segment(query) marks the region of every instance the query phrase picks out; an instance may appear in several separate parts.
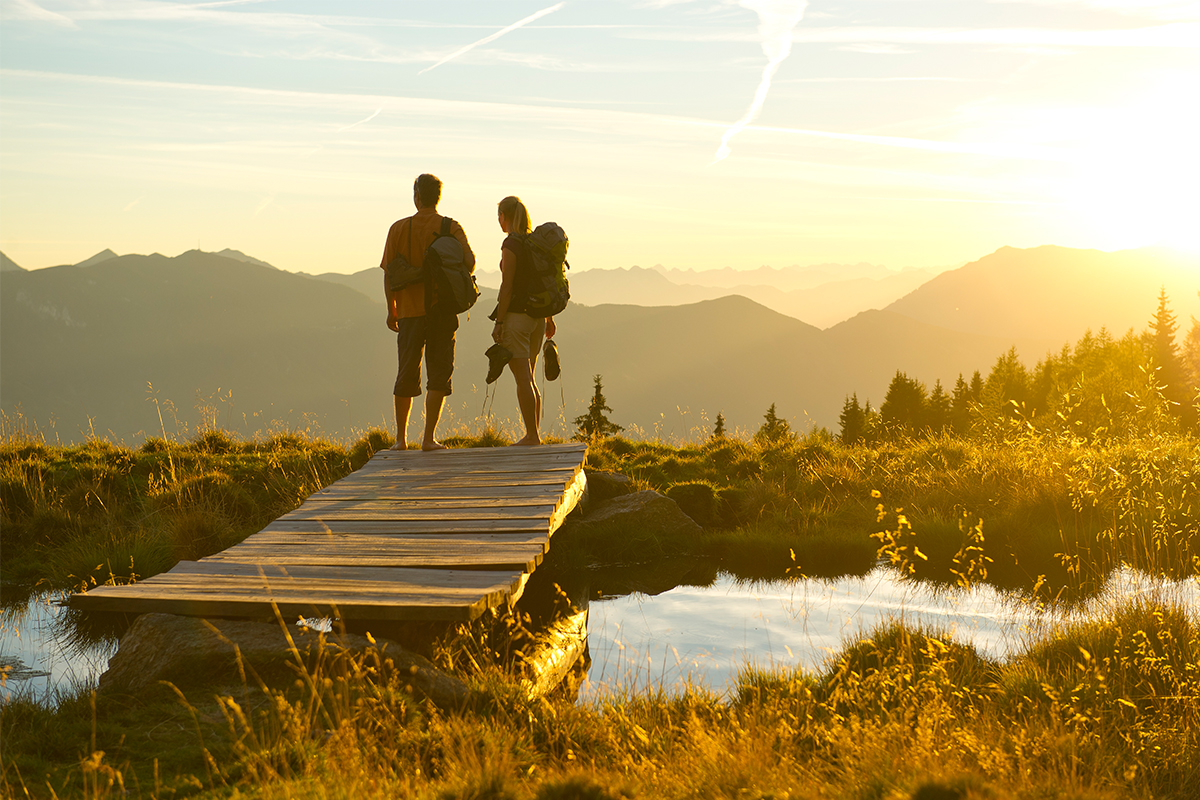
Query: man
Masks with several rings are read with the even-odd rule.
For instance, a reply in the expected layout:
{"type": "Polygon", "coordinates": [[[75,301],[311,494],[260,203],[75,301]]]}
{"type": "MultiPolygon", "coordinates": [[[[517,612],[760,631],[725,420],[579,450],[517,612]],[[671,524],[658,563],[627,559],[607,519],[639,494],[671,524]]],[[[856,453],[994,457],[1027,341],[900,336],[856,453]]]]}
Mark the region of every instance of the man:
{"type": "MultiPolygon", "coordinates": [[[[384,272],[384,290],[388,309],[387,326],[398,335],[398,373],[393,392],[397,431],[396,442],[391,449],[402,450],[407,449],[407,425],[413,397],[420,395],[420,371],[423,350],[427,376],[422,451],[445,449],[434,437],[445,398],[451,393],[455,338],[458,322],[456,313],[439,305],[433,285],[424,281],[417,281],[394,290],[390,284],[388,266],[401,255],[412,265],[422,265],[427,248],[441,230],[443,217],[436,211],[443,183],[432,174],[421,174],[414,182],[413,200],[417,210],[413,216],[398,221],[392,225],[387,236],[381,266],[384,272]]],[[[453,220],[450,231],[462,246],[466,266],[473,271],[475,260],[462,227],[453,220]]]]}

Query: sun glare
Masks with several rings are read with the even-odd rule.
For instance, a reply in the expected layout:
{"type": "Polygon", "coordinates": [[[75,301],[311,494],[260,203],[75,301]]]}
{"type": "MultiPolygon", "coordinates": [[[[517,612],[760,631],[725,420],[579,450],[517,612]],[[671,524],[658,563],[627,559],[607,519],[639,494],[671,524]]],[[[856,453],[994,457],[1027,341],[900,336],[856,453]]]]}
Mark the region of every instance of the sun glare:
{"type": "Polygon", "coordinates": [[[1200,253],[1200,156],[1193,137],[1200,121],[1200,109],[1187,98],[1194,97],[1197,77],[1189,74],[1186,81],[1179,77],[1161,83],[1125,107],[1098,112],[1091,110],[1080,113],[1075,121],[1081,144],[1065,157],[1073,176],[1063,198],[1084,237],[1103,250],[1158,245],[1200,253]]]}

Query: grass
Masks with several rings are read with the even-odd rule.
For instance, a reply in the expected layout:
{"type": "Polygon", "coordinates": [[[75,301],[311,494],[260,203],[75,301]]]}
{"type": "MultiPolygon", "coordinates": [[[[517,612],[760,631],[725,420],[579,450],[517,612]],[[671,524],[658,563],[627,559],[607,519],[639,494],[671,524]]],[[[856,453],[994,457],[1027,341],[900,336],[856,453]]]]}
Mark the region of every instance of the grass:
{"type": "Polygon", "coordinates": [[[293,664],[293,681],[177,692],[166,686],[138,698],[77,696],[53,711],[22,701],[4,706],[0,736],[5,796],[113,797],[125,789],[133,797],[375,798],[782,797],[908,798],[923,797],[1031,798],[1190,797],[1200,773],[1200,620],[1190,611],[1158,598],[1114,605],[1102,619],[1078,622],[1033,639],[1021,653],[1003,662],[992,661],[942,632],[889,624],[844,645],[820,672],[744,670],[730,698],[697,688],[611,697],[583,707],[563,696],[531,701],[496,660],[487,660],[482,627],[460,631],[457,646],[476,636],[472,658],[455,661],[475,692],[469,708],[442,713],[414,696],[379,654],[293,664]]]}
{"type": "MultiPolygon", "coordinates": [[[[1200,447],[1192,435],[1150,435],[1118,441],[1090,442],[1045,434],[1028,434],[1001,441],[969,441],[946,436],[850,447],[819,433],[772,443],[719,439],[700,445],[675,446],[615,438],[597,443],[589,452],[589,464],[631,476],[638,487],[663,491],[707,528],[702,538],[643,541],[656,555],[692,554],[719,558],[723,568],[746,577],[825,576],[862,573],[874,567],[879,531],[896,530],[889,552],[915,577],[952,584],[980,580],[1049,600],[1093,596],[1114,568],[1124,565],[1175,579],[1200,574],[1200,447]]],[[[571,540],[571,560],[575,566],[606,560],[597,543],[571,540]]],[[[626,531],[625,548],[638,546],[639,531],[626,531]]]]}
{"type": "Polygon", "coordinates": [[[372,431],[348,447],[296,435],[279,435],[263,441],[240,442],[222,431],[209,431],[188,443],[176,443],[152,437],[136,450],[97,439],[72,447],[50,447],[38,441],[13,437],[0,444],[0,546],[5,554],[0,569],[7,601],[20,602],[30,587],[69,589],[154,575],[169,568],[182,559],[195,559],[227,548],[298,505],[308,495],[360,466],[377,450],[392,443],[382,431],[372,431]]]}
{"type": "MultiPolygon", "coordinates": [[[[1170,598],[1144,597],[1032,637],[1023,651],[998,663],[942,632],[892,624],[845,644],[822,671],[746,669],[729,698],[696,687],[615,696],[581,707],[565,696],[529,701],[508,668],[512,618],[460,627],[435,643],[435,658],[473,686],[473,701],[464,711],[442,712],[410,693],[404,678],[378,655],[295,663],[285,676],[238,686],[163,686],[133,698],[76,691],[54,709],[18,699],[0,708],[0,794],[16,797],[228,797],[597,798],[642,797],[1033,798],[1190,797],[1200,773],[1200,619],[1170,598]]],[[[629,560],[697,556],[750,578],[867,571],[881,555],[916,579],[1017,588],[1039,598],[1094,592],[1107,572],[1123,563],[1167,577],[1195,577],[1198,567],[1200,449],[1191,437],[1167,435],[1091,443],[1033,434],[1004,441],[968,442],[947,438],[848,448],[821,434],[762,444],[731,439],[679,446],[614,438],[593,445],[589,462],[668,494],[705,526],[701,534],[669,539],[630,530],[588,535],[560,534],[542,571],[629,560]]],[[[4,580],[69,587],[147,574],[235,542],[391,443],[381,431],[346,446],[291,435],[249,443],[212,431],[188,444],[152,439],[136,450],[98,441],[64,449],[14,437],[0,444],[4,580]]],[[[492,446],[503,440],[489,434],[454,439],[455,446],[492,446]]]]}

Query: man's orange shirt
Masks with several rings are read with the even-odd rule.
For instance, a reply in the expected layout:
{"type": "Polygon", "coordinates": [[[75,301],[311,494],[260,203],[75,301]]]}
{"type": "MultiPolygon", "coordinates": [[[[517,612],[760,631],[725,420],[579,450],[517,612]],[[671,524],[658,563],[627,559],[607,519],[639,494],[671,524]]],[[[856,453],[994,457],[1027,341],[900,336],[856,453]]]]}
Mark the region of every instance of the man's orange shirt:
{"type": "MultiPolygon", "coordinates": [[[[380,266],[383,270],[398,255],[403,255],[411,264],[419,265],[423,262],[425,252],[441,228],[443,217],[433,209],[421,208],[411,217],[400,220],[393,224],[388,233],[380,266]]],[[[425,282],[417,282],[395,292],[398,318],[407,318],[425,316],[425,282]]],[[[469,245],[464,231],[457,221],[452,221],[451,232],[463,248],[465,265],[473,272],[475,257],[469,245]]]]}

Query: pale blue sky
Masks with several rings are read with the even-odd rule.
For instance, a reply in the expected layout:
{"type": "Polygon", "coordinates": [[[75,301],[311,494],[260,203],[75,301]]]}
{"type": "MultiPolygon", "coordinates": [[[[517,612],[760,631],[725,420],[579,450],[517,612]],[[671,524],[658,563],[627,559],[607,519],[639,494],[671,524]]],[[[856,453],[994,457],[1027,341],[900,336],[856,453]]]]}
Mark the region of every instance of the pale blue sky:
{"type": "Polygon", "coordinates": [[[958,265],[1005,245],[1055,244],[1111,249],[1157,243],[1200,246],[1200,163],[1194,143],[1200,123],[1200,3],[1163,0],[927,0],[680,2],[361,2],[98,0],[0,0],[0,249],[26,268],[76,262],[108,246],[119,253],[235,248],[290,270],[350,272],[377,265],[388,224],[411,211],[411,181],[426,170],[447,182],[441,210],[461,220],[487,267],[499,249],[494,204],[507,193],[524,197],[535,221],[554,218],[570,233],[575,268],[662,265],[701,268],[869,261],[894,267],[958,265]],[[754,117],[717,160],[722,137],[747,114],[754,117]],[[431,66],[542,11],[536,19],[431,66]],[[771,55],[778,63],[768,86],[762,82],[771,55]]]}

